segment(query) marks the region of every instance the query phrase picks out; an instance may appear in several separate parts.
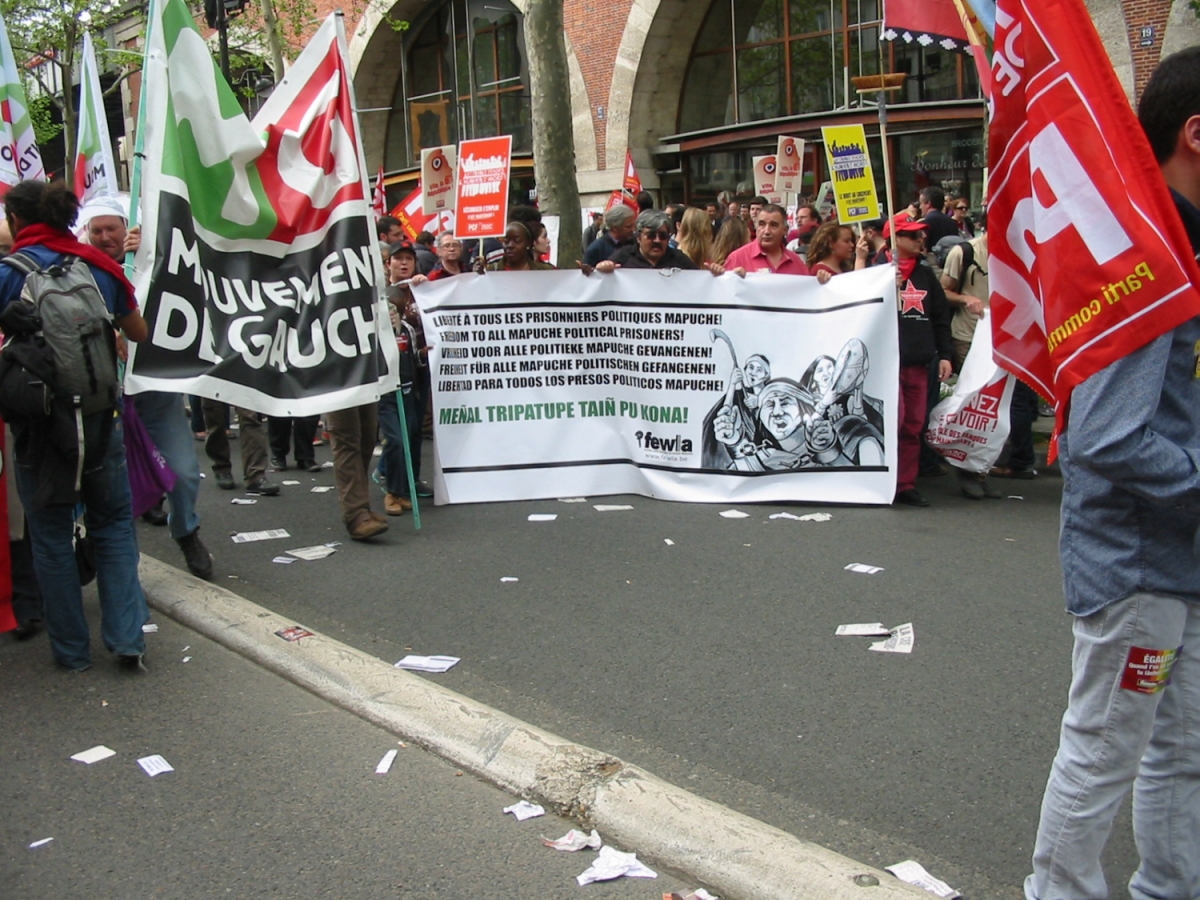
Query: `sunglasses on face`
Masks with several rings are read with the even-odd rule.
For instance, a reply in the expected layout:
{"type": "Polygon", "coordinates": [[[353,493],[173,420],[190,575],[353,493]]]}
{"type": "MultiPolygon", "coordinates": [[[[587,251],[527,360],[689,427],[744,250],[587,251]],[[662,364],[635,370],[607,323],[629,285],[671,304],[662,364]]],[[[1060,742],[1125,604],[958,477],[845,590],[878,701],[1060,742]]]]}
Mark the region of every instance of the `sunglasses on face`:
{"type": "Polygon", "coordinates": [[[958,206],[954,208],[958,211],[967,211],[969,207],[963,206],[958,206]]]}
{"type": "Polygon", "coordinates": [[[660,241],[664,242],[669,241],[670,237],[669,232],[663,231],[653,232],[646,231],[642,232],[643,236],[652,241],[660,241]]]}

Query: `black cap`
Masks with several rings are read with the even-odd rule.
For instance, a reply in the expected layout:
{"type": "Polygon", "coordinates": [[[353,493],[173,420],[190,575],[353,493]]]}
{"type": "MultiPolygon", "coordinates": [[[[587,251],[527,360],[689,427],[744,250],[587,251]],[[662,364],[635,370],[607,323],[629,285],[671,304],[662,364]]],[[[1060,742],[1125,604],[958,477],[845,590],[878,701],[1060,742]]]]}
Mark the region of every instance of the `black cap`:
{"type": "Polygon", "coordinates": [[[394,256],[402,252],[406,252],[412,254],[414,258],[418,255],[414,244],[411,240],[403,239],[392,243],[389,247],[389,255],[394,256]]]}

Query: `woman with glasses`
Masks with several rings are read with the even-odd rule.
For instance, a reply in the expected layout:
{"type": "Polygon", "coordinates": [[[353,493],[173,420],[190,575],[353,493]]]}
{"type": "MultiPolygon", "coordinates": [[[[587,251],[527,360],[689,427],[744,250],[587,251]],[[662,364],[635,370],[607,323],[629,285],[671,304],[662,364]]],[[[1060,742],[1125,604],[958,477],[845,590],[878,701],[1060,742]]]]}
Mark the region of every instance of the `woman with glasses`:
{"type": "Polygon", "coordinates": [[[950,212],[960,233],[964,238],[970,239],[974,237],[974,227],[969,214],[969,203],[965,198],[956,197],[952,200],[950,212]]]}

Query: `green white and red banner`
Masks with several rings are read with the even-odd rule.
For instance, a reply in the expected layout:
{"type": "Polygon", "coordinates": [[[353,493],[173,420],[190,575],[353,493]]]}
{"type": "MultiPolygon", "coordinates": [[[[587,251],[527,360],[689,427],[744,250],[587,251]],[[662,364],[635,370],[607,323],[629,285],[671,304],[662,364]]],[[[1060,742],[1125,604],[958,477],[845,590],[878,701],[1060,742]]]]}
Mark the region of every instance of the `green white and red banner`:
{"type": "Polygon", "coordinates": [[[348,71],[342,18],[331,14],[251,123],[216,66],[184,0],[156,0],[150,10],[145,69],[144,164],[141,183],[143,240],[135,262],[136,283],[151,337],[131,351],[127,389],[194,393],[278,416],[309,415],[366,404],[397,385],[396,346],[383,299],[384,277],[370,207],[369,191],[348,71]]]}
{"type": "Polygon", "coordinates": [[[117,176],[112,154],[112,148],[100,85],[98,69],[90,33],[85,32],[83,44],[76,149],[73,171],[74,190],[83,206],[94,197],[118,194],[117,176]]]}
{"type": "Polygon", "coordinates": [[[45,173],[36,141],[25,92],[20,78],[4,20],[0,16],[0,204],[9,189],[20,181],[30,179],[44,180],[45,173]]]}

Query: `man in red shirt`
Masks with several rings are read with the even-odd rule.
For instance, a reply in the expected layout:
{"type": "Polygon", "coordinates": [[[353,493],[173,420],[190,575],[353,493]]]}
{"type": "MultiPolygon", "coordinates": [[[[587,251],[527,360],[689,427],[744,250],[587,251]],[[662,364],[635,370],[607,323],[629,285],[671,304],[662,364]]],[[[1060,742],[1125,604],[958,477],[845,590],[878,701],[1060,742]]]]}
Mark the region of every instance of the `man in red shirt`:
{"type": "Polygon", "coordinates": [[[786,249],[784,242],[786,231],[786,210],[775,204],[767,204],[761,208],[756,221],[756,238],[748,244],[730,253],[724,264],[726,272],[742,270],[738,274],[767,271],[779,274],[810,275],[807,265],[796,253],[786,249]]]}

